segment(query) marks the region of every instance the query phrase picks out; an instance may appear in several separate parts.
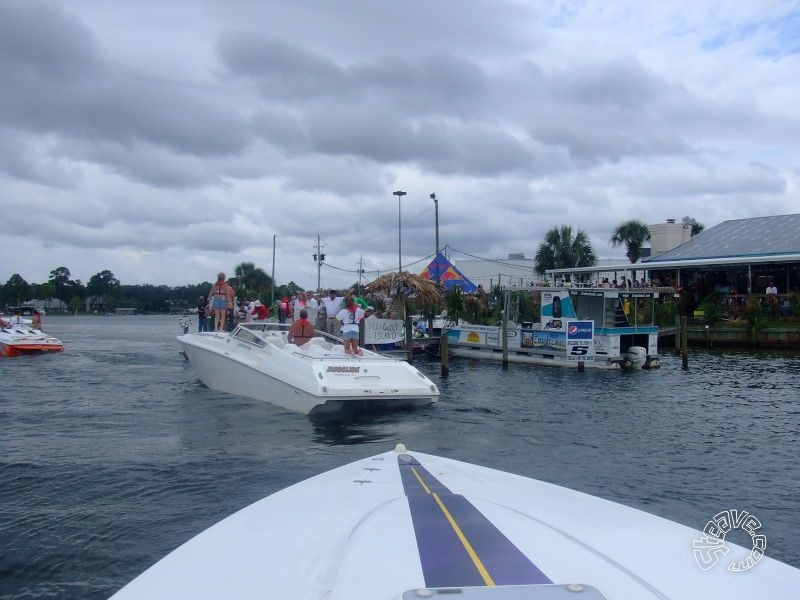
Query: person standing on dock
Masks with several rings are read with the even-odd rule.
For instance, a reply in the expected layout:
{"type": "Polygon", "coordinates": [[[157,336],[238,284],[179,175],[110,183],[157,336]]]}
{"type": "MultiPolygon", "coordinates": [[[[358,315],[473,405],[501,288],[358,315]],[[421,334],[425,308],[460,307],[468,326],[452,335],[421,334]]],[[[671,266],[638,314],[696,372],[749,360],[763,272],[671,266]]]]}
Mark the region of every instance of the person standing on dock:
{"type": "Polygon", "coordinates": [[[326,312],[326,332],[333,335],[339,335],[339,323],[337,319],[338,314],[342,308],[343,297],[338,296],[336,290],[330,289],[328,296],[321,300],[326,312]]]}

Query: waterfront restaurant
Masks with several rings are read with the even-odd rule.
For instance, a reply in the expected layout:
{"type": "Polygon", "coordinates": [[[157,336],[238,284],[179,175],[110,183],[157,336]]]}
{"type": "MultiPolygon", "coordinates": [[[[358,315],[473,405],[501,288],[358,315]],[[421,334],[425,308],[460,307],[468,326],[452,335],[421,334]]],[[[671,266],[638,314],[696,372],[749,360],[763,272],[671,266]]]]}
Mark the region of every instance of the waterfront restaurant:
{"type": "Polygon", "coordinates": [[[776,287],[779,296],[800,292],[800,214],[792,214],[725,221],[701,232],[675,248],[642,261],[638,267],[648,269],[650,280],[673,281],[675,286],[692,290],[696,301],[715,291],[734,295],[765,294],[770,284],[776,287]]]}
{"type": "MultiPolygon", "coordinates": [[[[635,272],[644,273],[648,286],[675,288],[687,292],[692,305],[700,304],[710,293],[717,292],[730,296],[765,295],[769,286],[774,286],[781,301],[790,293],[800,293],[800,213],[725,221],[705,230],[674,247],[636,263],[622,263],[615,266],[603,266],[547,270],[553,277],[584,274],[599,280],[600,274],[613,273],[614,278],[626,283],[635,272]]],[[[671,221],[668,226],[682,228],[682,224],[671,221]]]]}

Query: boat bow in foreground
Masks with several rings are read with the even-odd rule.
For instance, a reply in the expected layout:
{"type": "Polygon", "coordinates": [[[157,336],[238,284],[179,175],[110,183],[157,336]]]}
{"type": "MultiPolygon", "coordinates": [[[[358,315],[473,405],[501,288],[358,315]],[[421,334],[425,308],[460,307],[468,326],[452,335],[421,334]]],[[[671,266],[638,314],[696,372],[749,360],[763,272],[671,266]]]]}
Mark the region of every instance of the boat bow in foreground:
{"type": "Polygon", "coordinates": [[[800,570],[764,556],[747,571],[729,571],[726,565],[748,555],[747,549],[727,543],[728,554],[711,553],[721,560],[712,568],[700,569],[694,555],[701,532],[625,506],[543,482],[445,458],[399,448],[334,469],[273,494],[218,523],[165,557],[117,593],[114,600],[187,598],[400,599],[452,596],[490,600],[530,599],[611,600],[742,598],[795,598],[800,587],[800,570]]]}

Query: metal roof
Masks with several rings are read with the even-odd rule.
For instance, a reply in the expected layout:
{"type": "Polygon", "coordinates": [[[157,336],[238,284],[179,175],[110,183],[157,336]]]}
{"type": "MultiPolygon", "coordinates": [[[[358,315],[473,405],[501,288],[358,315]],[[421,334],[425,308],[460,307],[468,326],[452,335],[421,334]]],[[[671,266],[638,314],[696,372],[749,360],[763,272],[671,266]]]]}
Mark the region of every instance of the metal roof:
{"type": "Polygon", "coordinates": [[[665,253],[633,264],[629,263],[591,267],[555,269],[547,270],[548,274],[589,273],[677,268],[705,267],[719,265],[730,265],[778,263],[800,263],[800,213],[725,221],[694,236],[687,242],[665,253]]]}
{"type": "Polygon", "coordinates": [[[784,262],[788,259],[794,263],[800,253],[800,214],[790,214],[725,221],[694,236],[690,240],[674,249],[642,262],[644,266],[659,266],[655,263],[675,263],[691,261],[695,264],[699,262],[712,262],[719,265],[718,259],[730,259],[730,262],[742,263],[753,262],[784,262]]]}

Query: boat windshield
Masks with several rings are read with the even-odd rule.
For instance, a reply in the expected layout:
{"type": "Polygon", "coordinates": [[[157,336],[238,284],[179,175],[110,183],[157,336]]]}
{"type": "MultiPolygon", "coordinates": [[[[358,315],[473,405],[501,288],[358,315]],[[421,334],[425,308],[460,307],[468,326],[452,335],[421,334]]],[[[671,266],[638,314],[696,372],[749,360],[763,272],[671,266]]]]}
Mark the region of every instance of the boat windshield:
{"type": "Polygon", "coordinates": [[[262,347],[266,345],[266,342],[253,332],[247,329],[239,327],[232,333],[233,337],[246,342],[262,347]]]}

